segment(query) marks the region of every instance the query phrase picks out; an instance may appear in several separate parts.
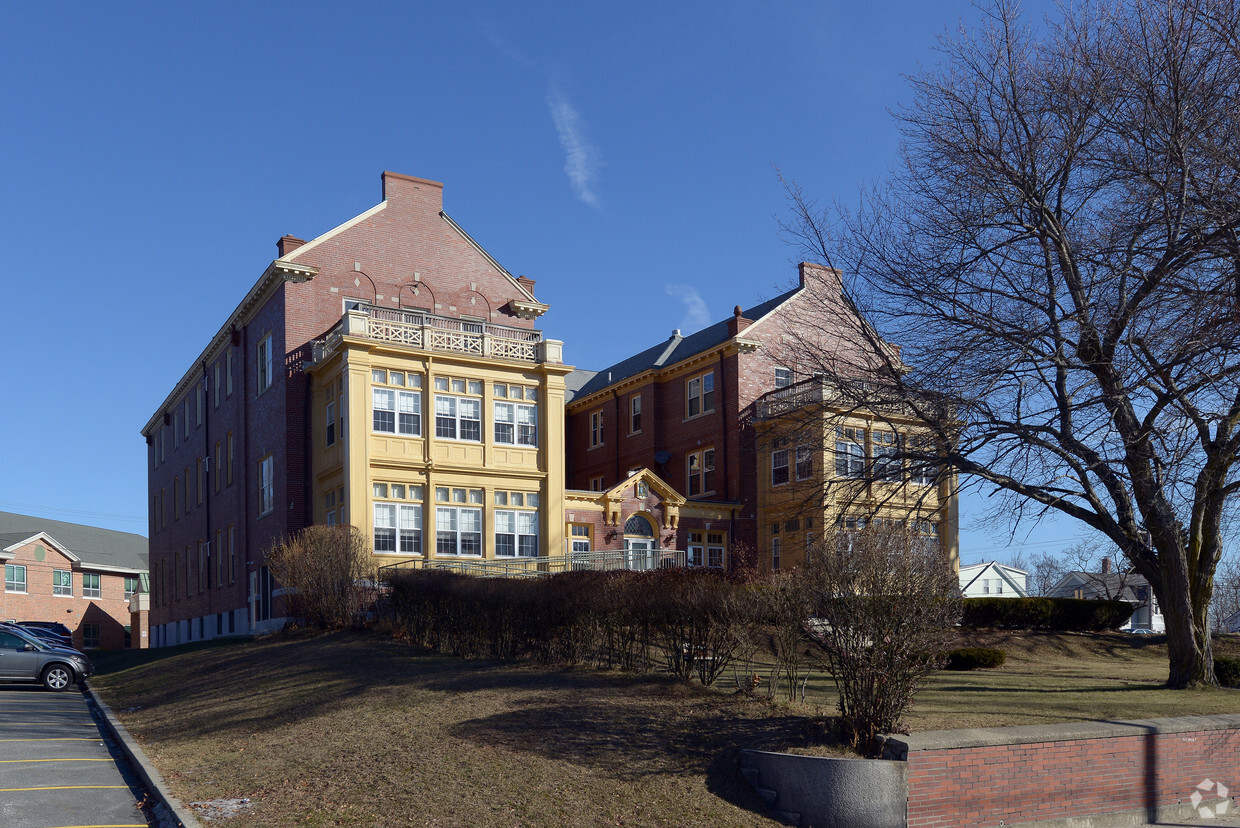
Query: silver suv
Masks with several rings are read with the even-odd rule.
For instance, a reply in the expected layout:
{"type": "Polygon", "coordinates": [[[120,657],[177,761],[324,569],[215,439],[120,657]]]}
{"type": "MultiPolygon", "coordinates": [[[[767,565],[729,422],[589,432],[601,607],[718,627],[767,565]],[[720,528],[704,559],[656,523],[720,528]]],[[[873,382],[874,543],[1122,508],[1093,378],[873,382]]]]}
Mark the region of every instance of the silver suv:
{"type": "Polygon", "coordinates": [[[48,690],[59,691],[93,674],[93,665],[85,655],[75,650],[50,646],[27,634],[8,627],[0,628],[0,682],[41,682],[48,690]]]}

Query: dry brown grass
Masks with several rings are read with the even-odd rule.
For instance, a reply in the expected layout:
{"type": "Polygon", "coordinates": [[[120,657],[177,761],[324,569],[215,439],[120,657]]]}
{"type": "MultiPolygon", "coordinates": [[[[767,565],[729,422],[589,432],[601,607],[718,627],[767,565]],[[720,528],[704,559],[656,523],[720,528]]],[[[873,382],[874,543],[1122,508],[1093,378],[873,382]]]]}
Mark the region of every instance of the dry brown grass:
{"type": "MultiPolygon", "coordinates": [[[[741,747],[839,754],[823,733],[821,719],[835,714],[835,696],[828,675],[814,671],[804,704],[769,704],[727,693],[729,674],[715,691],[664,679],[584,670],[561,670],[424,655],[376,634],[342,633],[173,650],[101,654],[95,685],[134,734],[185,802],[249,796],[253,808],[226,823],[231,827],[330,826],[775,825],[736,769],[741,747]]],[[[997,670],[937,673],[916,700],[907,723],[915,730],[1240,711],[1240,690],[1172,691],[1163,689],[1167,656],[1160,636],[962,632],[961,646],[998,646],[1008,652],[1007,664],[997,670]]],[[[1215,645],[1220,655],[1240,652],[1234,637],[1215,645]]]]}
{"type": "Polygon", "coordinates": [[[227,822],[228,826],[344,826],[775,825],[737,770],[736,752],[741,746],[776,747],[804,742],[805,718],[772,711],[767,705],[668,680],[587,671],[557,670],[428,656],[374,635],[342,633],[196,649],[111,673],[106,658],[93,682],[185,802],[250,796],[253,809],[227,822]]]}

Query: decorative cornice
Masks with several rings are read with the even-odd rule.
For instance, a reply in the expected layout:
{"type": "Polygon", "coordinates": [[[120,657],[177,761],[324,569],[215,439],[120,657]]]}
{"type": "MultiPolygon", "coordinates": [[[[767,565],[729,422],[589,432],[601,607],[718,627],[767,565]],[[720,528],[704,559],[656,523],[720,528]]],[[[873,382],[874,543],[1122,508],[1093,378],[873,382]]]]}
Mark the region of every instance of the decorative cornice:
{"type": "MultiPolygon", "coordinates": [[[[253,314],[279,285],[289,281],[298,284],[310,281],[319,272],[317,267],[293,262],[287,259],[276,259],[269,264],[258,280],[186,372],[166,397],[140,432],[145,436],[149,436],[157,425],[161,424],[165,412],[201,375],[202,365],[213,359],[226,343],[230,343],[233,327],[241,327],[248,323],[253,314]]],[[[304,248],[299,248],[290,255],[295,255],[304,248]]]]}
{"type": "Polygon", "coordinates": [[[513,299],[508,302],[506,306],[512,314],[520,318],[532,320],[538,318],[549,309],[549,305],[532,301],[528,301],[517,299],[513,299]]]}

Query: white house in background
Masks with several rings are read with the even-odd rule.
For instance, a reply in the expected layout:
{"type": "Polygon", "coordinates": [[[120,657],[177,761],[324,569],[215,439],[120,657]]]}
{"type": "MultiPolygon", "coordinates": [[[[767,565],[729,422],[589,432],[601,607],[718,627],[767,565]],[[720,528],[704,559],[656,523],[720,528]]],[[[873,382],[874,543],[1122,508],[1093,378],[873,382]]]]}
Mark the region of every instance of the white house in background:
{"type": "Polygon", "coordinates": [[[1134,613],[1120,630],[1127,631],[1145,629],[1160,633],[1165,632],[1165,620],[1156,597],[1145,578],[1133,571],[1121,572],[1112,570],[1109,560],[1104,562],[1103,572],[1088,572],[1076,571],[1065,574],[1048,593],[1050,597],[1088,599],[1114,599],[1126,601],[1134,605],[1134,613]]]}
{"type": "Polygon", "coordinates": [[[1223,626],[1224,630],[1230,633],[1240,633],[1240,609],[1223,619],[1223,626]]]}
{"type": "Polygon", "coordinates": [[[1028,573],[1022,570],[993,561],[966,566],[961,566],[959,572],[959,583],[962,594],[966,598],[988,597],[1015,598],[1028,597],[1027,581],[1028,573]]]}

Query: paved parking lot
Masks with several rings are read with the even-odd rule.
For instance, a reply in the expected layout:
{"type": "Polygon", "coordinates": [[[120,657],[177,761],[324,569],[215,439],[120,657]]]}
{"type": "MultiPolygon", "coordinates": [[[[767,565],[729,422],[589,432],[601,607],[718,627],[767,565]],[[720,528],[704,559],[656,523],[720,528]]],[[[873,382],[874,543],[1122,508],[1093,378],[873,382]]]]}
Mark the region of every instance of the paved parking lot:
{"type": "Polygon", "coordinates": [[[48,692],[40,686],[0,683],[0,826],[7,828],[147,828],[148,823],[138,804],[142,789],[123,762],[118,764],[84,697],[74,686],[61,693],[48,692]]]}

